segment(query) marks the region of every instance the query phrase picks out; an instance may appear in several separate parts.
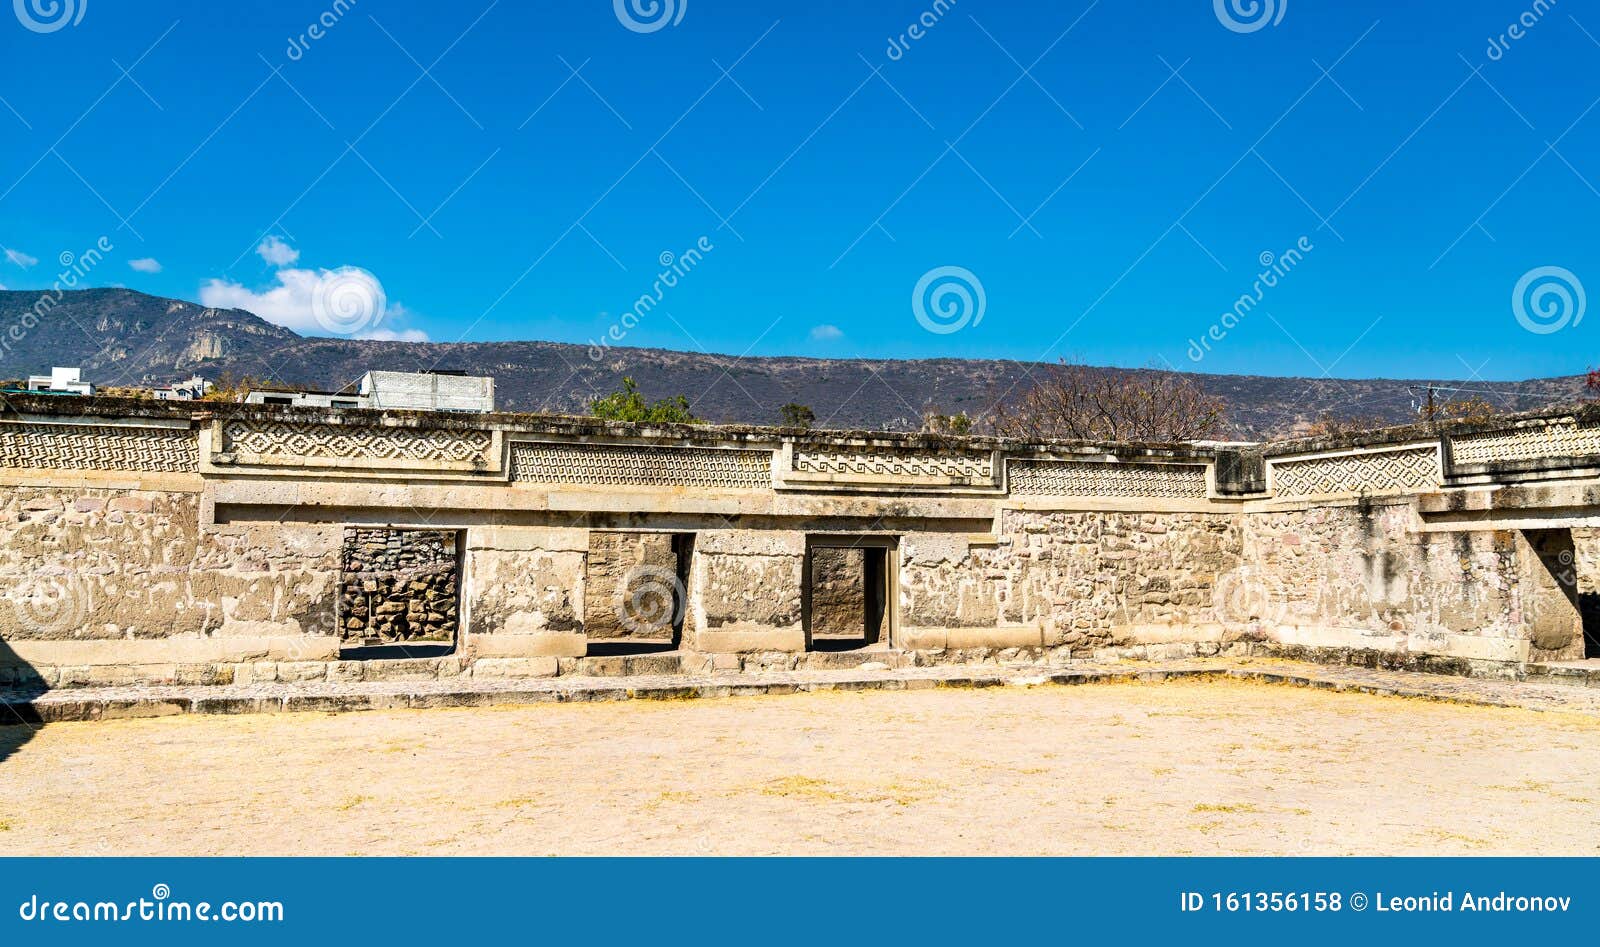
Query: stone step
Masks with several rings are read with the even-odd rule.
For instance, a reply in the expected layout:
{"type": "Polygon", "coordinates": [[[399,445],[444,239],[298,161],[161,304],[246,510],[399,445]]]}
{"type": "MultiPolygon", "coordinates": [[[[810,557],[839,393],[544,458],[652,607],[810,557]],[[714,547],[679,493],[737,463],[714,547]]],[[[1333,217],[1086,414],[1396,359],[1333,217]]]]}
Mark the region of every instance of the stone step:
{"type": "Polygon", "coordinates": [[[1530,664],[1526,667],[1525,678],[1530,681],[1584,687],[1600,688],[1600,660],[1591,659],[1586,661],[1544,664],[1530,664]]]}
{"type": "Polygon", "coordinates": [[[675,700],[841,690],[898,690],[1087,684],[1099,682],[1158,682],[1177,679],[1229,679],[1379,695],[1410,697],[1477,705],[1578,713],[1600,718],[1600,691],[1534,682],[1493,681],[1403,672],[1270,661],[1216,660],[1068,666],[1061,668],[953,665],[949,666],[744,673],[550,677],[542,679],[463,677],[438,680],[330,681],[241,685],[74,688],[32,693],[0,693],[0,723],[40,724],[198,713],[332,712],[622,700],[675,700]]]}

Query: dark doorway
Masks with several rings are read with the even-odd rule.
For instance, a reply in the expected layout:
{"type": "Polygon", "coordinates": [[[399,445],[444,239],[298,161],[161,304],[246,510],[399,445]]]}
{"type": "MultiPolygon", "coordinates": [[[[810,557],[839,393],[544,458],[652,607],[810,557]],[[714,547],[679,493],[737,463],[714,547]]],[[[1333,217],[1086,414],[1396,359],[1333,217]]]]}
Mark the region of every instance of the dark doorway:
{"type": "Polygon", "coordinates": [[[695,538],[693,533],[593,530],[590,534],[584,574],[584,627],[590,656],[645,654],[676,650],[680,645],[688,611],[688,596],[695,538]]]}
{"type": "Polygon", "coordinates": [[[1597,614],[1592,578],[1584,575],[1573,531],[1567,527],[1522,530],[1535,562],[1522,574],[1532,582],[1523,594],[1523,611],[1531,646],[1530,659],[1534,661],[1565,661],[1600,656],[1596,646],[1597,614]]]}
{"type": "Polygon", "coordinates": [[[871,647],[888,640],[890,628],[893,541],[876,537],[848,541],[817,538],[808,541],[802,598],[807,649],[815,651],[848,651],[871,647]]]}

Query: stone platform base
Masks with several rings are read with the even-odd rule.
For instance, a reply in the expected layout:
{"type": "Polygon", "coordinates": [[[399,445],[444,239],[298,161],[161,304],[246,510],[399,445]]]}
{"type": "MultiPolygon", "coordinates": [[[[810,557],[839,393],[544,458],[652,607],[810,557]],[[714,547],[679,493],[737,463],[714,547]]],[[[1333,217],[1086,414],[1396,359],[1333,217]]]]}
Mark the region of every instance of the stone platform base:
{"type": "Polygon", "coordinates": [[[1074,666],[1050,669],[1022,666],[891,667],[870,661],[854,669],[690,674],[640,674],[627,679],[573,675],[532,681],[474,676],[431,680],[322,682],[213,686],[162,686],[64,689],[35,694],[0,695],[0,721],[27,725],[199,713],[332,712],[646,699],[669,700],[787,694],[835,690],[897,690],[1209,680],[1230,680],[1295,685],[1320,689],[1600,716],[1600,690],[1529,681],[1514,682],[1270,660],[1214,659],[1210,660],[1074,666]]]}
{"type": "Polygon", "coordinates": [[[582,657],[453,655],[423,658],[182,663],[50,667],[0,666],[0,691],[37,692],[93,688],[337,684],[479,680],[534,680],[558,677],[596,678],[959,667],[1025,668],[1040,671],[1127,661],[1166,662],[1215,658],[1270,658],[1330,666],[1457,676],[1495,680],[1523,680],[1600,687],[1600,661],[1536,664],[1378,650],[1290,645],[1269,641],[1240,640],[1226,643],[1211,641],[1168,642],[1088,649],[1063,647],[955,648],[896,650],[880,647],[838,652],[802,652],[778,651],[734,654],[679,651],[582,657]]]}

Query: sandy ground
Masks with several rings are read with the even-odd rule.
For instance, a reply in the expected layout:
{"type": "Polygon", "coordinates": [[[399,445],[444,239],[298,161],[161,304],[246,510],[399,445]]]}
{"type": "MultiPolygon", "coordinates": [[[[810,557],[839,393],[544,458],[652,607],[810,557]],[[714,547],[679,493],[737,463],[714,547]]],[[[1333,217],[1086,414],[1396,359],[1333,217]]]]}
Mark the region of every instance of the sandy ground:
{"type": "Polygon", "coordinates": [[[0,854],[1479,854],[1600,854],[1600,722],[1592,718],[1229,683],[1162,684],[822,694],[662,703],[645,702],[375,713],[192,717],[49,726],[37,733],[0,727],[0,806],[0,854]]]}

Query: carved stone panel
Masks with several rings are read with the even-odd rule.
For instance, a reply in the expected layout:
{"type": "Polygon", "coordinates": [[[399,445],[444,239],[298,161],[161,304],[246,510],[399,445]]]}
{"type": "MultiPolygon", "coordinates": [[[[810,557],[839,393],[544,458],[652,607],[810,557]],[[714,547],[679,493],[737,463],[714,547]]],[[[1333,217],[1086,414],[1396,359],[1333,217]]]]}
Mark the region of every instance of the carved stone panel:
{"type": "Polygon", "coordinates": [[[1600,455],[1600,427],[1581,426],[1575,422],[1562,422],[1548,425],[1527,427],[1518,430],[1465,436],[1451,439],[1451,456],[1454,463],[1465,465],[1555,457],[1600,455]]]}
{"type": "Polygon", "coordinates": [[[1197,465],[1025,460],[1013,460],[1009,462],[1009,490],[1012,495],[1137,497],[1180,499],[1203,499],[1207,496],[1205,467],[1197,465]]]}
{"type": "Polygon", "coordinates": [[[512,446],[512,480],[523,482],[570,484],[757,489],[772,487],[772,452],[761,450],[643,446],[620,446],[543,442],[515,442],[512,446]]]}
{"type": "Polygon", "coordinates": [[[1440,481],[1438,450],[1429,446],[1411,449],[1271,462],[1272,480],[1277,498],[1368,493],[1422,492],[1437,489],[1440,481]]]}
{"type": "Polygon", "coordinates": [[[223,425],[223,448],[225,452],[263,457],[352,459],[457,462],[485,461],[491,442],[491,434],[485,430],[454,430],[395,427],[359,427],[330,424],[251,420],[229,422],[223,425]]]}
{"type": "Polygon", "coordinates": [[[85,470],[117,470],[171,472],[194,472],[198,470],[198,445],[195,431],[179,428],[20,423],[0,425],[0,468],[35,468],[85,470]]]}

